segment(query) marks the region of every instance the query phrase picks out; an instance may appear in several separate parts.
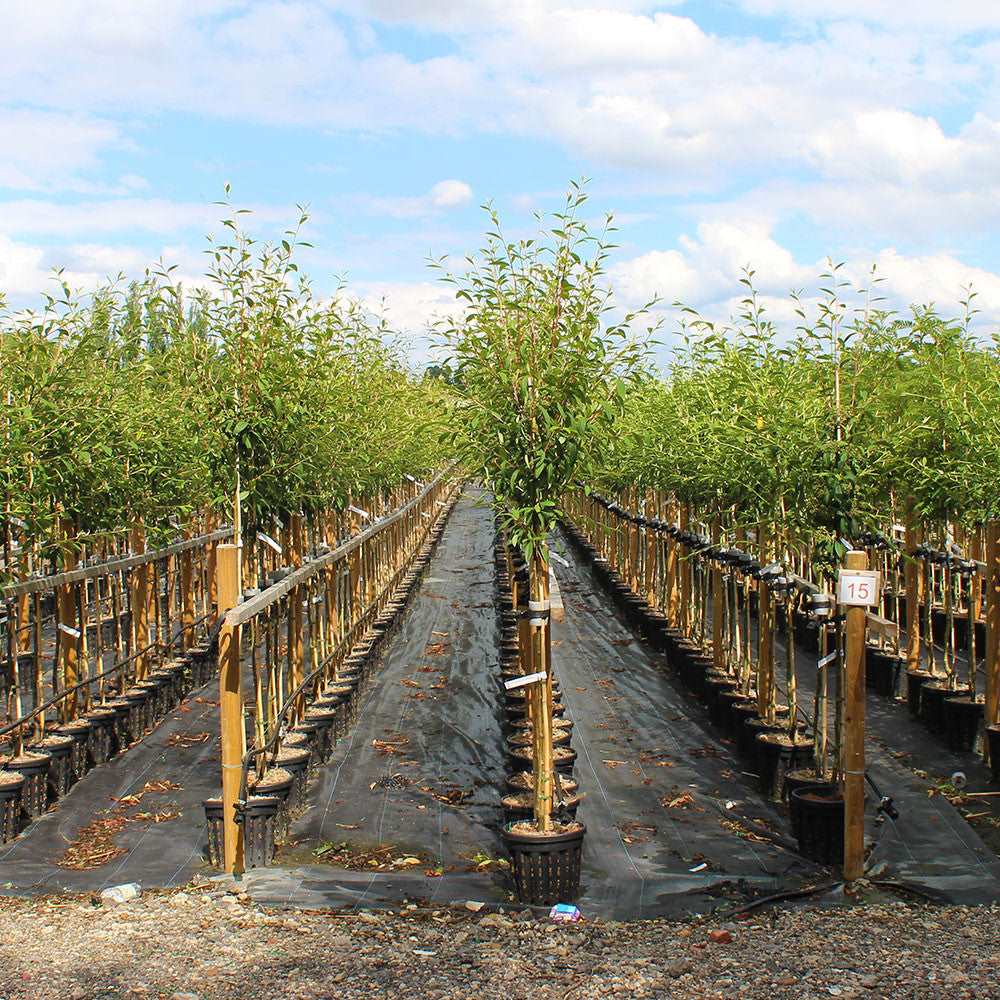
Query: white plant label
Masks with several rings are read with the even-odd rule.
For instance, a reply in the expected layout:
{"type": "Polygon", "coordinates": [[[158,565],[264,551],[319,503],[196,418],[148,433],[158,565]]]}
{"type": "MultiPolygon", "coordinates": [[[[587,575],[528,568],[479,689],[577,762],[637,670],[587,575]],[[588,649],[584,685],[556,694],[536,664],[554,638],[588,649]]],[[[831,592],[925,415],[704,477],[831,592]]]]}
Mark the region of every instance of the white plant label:
{"type": "Polygon", "coordinates": [[[81,631],[61,622],[58,627],[60,631],[74,638],[79,639],[81,636],[81,631]]]}
{"type": "Polygon", "coordinates": [[[881,588],[880,574],[873,570],[841,570],[838,576],[837,600],[840,605],[867,607],[878,604],[880,598],[881,588]]]}
{"type": "Polygon", "coordinates": [[[515,678],[505,681],[505,689],[512,690],[533,683],[545,680],[547,674],[543,671],[515,678]]]}
{"type": "Polygon", "coordinates": [[[370,513],[350,504],[347,509],[347,510],[367,520],[371,519],[371,515],[370,513]]]}
{"type": "Polygon", "coordinates": [[[821,658],[817,663],[817,667],[821,669],[835,661],[838,652],[834,651],[821,658]]]}
{"type": "Polygon", "coordinates": [[[280,555],[282,552],[282,547],[276,540],[269,535],[261,531],[257,535],[258,539],[267,545],[276,553],[280,555]]]}
{"type": "Polygon", "coordinates": [[[569,567],[570,563],[557,553],[553,551],[549,551],[550,558],[554,560],[561,565],[565,567],[569,567]]]}

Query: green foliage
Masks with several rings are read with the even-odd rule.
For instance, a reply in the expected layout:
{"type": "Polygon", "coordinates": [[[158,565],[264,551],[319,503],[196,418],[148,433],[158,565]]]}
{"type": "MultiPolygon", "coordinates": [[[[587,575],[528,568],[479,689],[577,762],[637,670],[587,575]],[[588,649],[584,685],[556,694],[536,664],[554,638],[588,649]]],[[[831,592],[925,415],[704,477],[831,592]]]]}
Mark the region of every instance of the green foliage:
{"type": "Polygon", "coordinates": [[[46,545],[54,538],[57,518],[70,518],[83,535],[98,535],[143,522],[152,541],[172,535],[192,514],[214,508],[230,519],[238,469],[245,529],[251,531],[274,516],[345,504],[350,496],[391,488],[407,473],[421,475],[439,464],[442,454],[436,427],[447,385],[410,374],[389,342],[389,331],[343,293],[321,302],[298,274],[292,255],[303,244],[295,227],[276,245],[257,243],[240,226],[243,213],[234,212],[222,223],[228,238],[209,247],[208,285],[190,295],[174,279],[173,269],[157,266],[142,281],[79,296],[64,285],[37,313],[10,315],[0,323],[0,392],[6,404],[0,430],[0,490],[19,537],[46,545]]]}
{"type": "Polygon", "coordinates": [[[631,329],[644,313],[618,315],[602,281],[612,244],[610,218],[600,234],[592,235],[579,213],[587,198],[581,187],[573,184],[564,207],[537,236],[514,241],[504,236],[497,213],[487,205],[490,227],[478,256],[467,258],[468,270],[460,276],[444,271],[444,280],[453,283],[463,314],[439,327],[451,359],[447,371],[453,394],[450,401],[449,442],[470,473],[481,476],[492,492],[514,543],[529,557],[544,546],[545,538],[560,516],[560,499],[576,478],[588,479],[610,444],[610,431],[632,386],[640,377],[646,350],[631,329]]]}

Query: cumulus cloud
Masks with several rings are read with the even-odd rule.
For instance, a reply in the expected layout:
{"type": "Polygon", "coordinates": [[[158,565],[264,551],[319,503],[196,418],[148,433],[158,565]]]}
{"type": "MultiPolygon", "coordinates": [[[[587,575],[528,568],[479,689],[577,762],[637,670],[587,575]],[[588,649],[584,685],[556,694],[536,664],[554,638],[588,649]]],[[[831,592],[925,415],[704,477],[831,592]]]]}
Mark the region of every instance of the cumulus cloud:
{"type": "Polygon", "coordinates": [[[401,219],[414,218],[431,215],[460,207],[470,202],[473,195],[472,189],[468,183],[455,179],[447,179],[435,183],[427,193],[416,196],[384,197],[360,196],[355,202],[365,209],[375,214],[382,214],[401,219]]]}
{"type": "MultiPolygon", "coordinates": [[[[824,259],[802,261],[776,240],[767,224],[756,220],[732,223],[706,222],[699,225],[695,236],[682,236],[677,247],[644,253],[615,265],[610,275],[620,304],[633,308],[656,296],[663,300],[662,312],[669,315],[675,300],[692,307],[714,322],[725,322],[737,314],[746,289],[739,285],[745,267],[753,270],[753,282],[770,317],[790,330],[800,322],[790,292],[802,292],[804,303],[814,302],[829,262],[824,259]]],[[[967,264],[952,254],[907,255],[891,247],[853,254],[839,274],[849,284],[843,295],[860,305],[860,291],[869,284],[872,264],[882,281],[875,288],[885,300],[882,306],[904,313],[912,306],[934,305],[943,315],[958,315],[967,289],[974,289],[981,324],[994,328],[1000,324],[1000,274],[967,264]]]]}

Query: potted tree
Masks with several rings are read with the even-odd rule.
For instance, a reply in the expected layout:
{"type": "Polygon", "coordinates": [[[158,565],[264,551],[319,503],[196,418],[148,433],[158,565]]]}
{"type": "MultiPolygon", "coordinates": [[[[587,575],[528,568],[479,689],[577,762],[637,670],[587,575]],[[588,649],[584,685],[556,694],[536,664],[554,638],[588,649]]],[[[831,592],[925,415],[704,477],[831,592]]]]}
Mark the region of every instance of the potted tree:
{"type": "Polygon", "coordinates": [[[527,563],[529,582],[527,646],[521,657],[527,673],[540,675],[531,685],[533,732],[532,750],[533,816],[507,825],[503,835],[511,852],[518,895],[525,902],[546,903],[573,898],[578,893],[584,824],[553,820],[554,793],[552,668],[549,627],[548,536],[562,515],[561,501],[578,479],[586,480],[609,440],[609,431],[629,388],[644,366],[645,348],[632,329],[646,310],[610,319],[611,298],[602,281],[610,246],[610,216],[602,233],[592,235],[578,213],[587,199],[582,187],[573,184],[564,208],[536,238],[510,242],[503,234],[497,213],[487,205],[491,225],[484,246],[465,274],[454,275],[438,262],[464,311],[439,326],[455,372],[450,425],[453,445],[467,472],[481,477],[493,496],[502,529],[527,563]]]}

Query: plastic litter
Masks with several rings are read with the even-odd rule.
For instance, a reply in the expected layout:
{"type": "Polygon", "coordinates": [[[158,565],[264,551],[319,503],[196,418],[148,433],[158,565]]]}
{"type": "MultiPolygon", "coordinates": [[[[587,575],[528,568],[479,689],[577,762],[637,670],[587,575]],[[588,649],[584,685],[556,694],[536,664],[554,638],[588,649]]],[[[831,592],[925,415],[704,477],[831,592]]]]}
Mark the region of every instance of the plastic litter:
{"type": "Polygon", "coordinates": [[[118,904],[128,902],[141,896],[142,891],[140,883],[127,883],[105,889],[101,893],[101,900],[106,903],[118,904]]]}
{"type": "Polygon", "coordinates": [[[581,911],[575,905],[563,903],[555,904],[551,909],[549,916],[555,922],[562,923],[578,922],[582,916],[581,911]]]}

